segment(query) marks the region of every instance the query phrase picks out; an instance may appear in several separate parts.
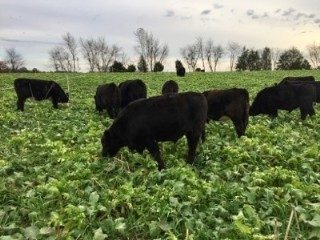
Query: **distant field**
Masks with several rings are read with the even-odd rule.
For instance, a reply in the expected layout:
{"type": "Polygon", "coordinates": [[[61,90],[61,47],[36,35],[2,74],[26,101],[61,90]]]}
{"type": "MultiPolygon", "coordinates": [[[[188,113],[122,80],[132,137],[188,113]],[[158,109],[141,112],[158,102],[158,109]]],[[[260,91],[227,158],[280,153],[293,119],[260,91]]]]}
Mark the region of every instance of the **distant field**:
{"type": "Polygon", "coordinates": [[[147,151],[142,155],[122,149],[115,158],[102,159],[100,139],[103,132],[113,122],[107,116],[101,117],[95,110],[93,97],[98,84],[112,82],[118,83],[127,79],[139,78],[145,81],[149,96],[158,95],[165,80],[172,79],[177,81],[181,91],[202,91],[214,88],[225,88],[238,87],[249,90],[251,102],[259,90],[280,81],[285,76],[313,75],[320,80],[320,71],[288,71],[262,72],[209,73],[193,73],[184,78],[177,78],[174,73],[72,74],[41,73],[35,74],[0,74],[0,239],[284,239],[292,208],[296,209],[289,232],[289,239],[320,239],[320,104],[315,107],[316,115],[301,122],[298,109],[290,113],[281,111],[278,118],[272,120],[266,116],[250,117],[246,136],[238,139],[231,122],[212,122],[206,127],[207,139],[199,148],[194,165],[187,165],[184,160],[187,149],[185,137],[176,143],[161,143],[161,151],[168,169],[158,172],[155,162],[147,151]],[[50,101],[35,102],[27,99],[24,112],[16,112],[16,96],[13,88],[13,80],[18,77],[30,77],[56,80],[66,90],[68,77],[70,85],[70,106],[54,110],[50,101]]]}

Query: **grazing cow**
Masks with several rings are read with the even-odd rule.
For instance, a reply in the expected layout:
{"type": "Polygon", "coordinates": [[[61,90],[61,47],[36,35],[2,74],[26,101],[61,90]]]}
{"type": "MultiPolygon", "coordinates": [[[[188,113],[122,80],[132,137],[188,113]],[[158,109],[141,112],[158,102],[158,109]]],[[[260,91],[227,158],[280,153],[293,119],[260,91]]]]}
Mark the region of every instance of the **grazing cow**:
{"type": "Polygon", "coordinates": [[[184,67],[180,67],[182,68],[176,69],[177,76],[182,77],[184,77],[186,72],[185,68],[184,67]]]}
{"type": "Polygon", "coordinates": [[[118,114],[120,107],[120,92],[118,87],[115,83],[111,83],[109,84],[99,85],[97,88],[95,96],[94,96],[96,108],[97,111],[102,112],[104,108],[105,109],[106,109],[108,114],[112,119],[116,117],[118,114]]]}
{"type": "Polygon", "coordinates": [[[296,108],[300,108],[301,118],[303,121],[309,113],[310,117],[315,114],[313,107],[313,103],[316,97],[316,92],[315,87],[311,84],[280,84],[275,86],[265,88],[258,93],[251,106],[249,112],[250,115],[253,116],[260,114],[266,114],[274,118],[278,116],[278,110],[286,110],[290,112],[296,108]]]}
{"type": "Polygon", "coordinates": [[[285,77],[279,84],[290,83],[294,83],[311,82],[315,82],[315,78],[312,76],[302,76],[300,77],[285,77]]]}
{"type": "Polygon", "coordinates": [[[315,87],[316,93],[316,97],[315,102],[320,103],[320,83],[319,81],[315,81],[315,78],[312,76],[308,76],[304,77],[288,77],[283,79],[280,83],[281,84],[311,84],[315,87]]]}
{"type": "Polygon", "coordinates": [[[177,76],[182,77],[184,77],[186,72],[185,68],[183,66],[182,62],[180,60],[176,60],[175,64],[177,76]]]}
{"type": "Polygon", "coordinates": [[[145,83],[141,80],[139,79],[135,79],[137,80],[128,80],[119,84],[120,93],[121,99],[121,105],[120,103],[121,108],[123,108],[127,106],[130,103],[138,99],[147,97],[147,91],[145,83]]]}
{"type": "Polygon", "coordinates": [[[127,146],[131,150],[135,150],[141,154],[146,148],[158,163],[158,170],[165,168],[165,164],[160,155],[158,142],[169,141],[175,142],[186,134],[188,145],[188,151],[187,162],[191,164],[194,160],[197,144],[204,132],[207,115],[207,103],[205,98],[201,93],[189,92],[184,93],[169,94],[138,100],[130,104],[123,110],[119,114],[109,129],[105,131],[101,139],[102,147],[102,156],[115,156],[118,151],[123,147],[127,146]]]}
{"type": "Polygon", "coordinates": [[[33,98],[38,101],[47,99],[51,98],[52,103],[54,108],[58,108],[58,103],[68,103],[69,99],[68,93],[65,93],[59,84],[53,81],[34,79],[19,78],[14,81],[14,87],[18,98],[17,103],[17,110],[24,111],[24,103],[27,98],[33,98]]]}
{"type": "Polygon", "coordinates": [[[208,104],[208,121],[211,120],[218,121],[222,116],[226,116],[231,119],[235,127],[238,137],[240,137],[245,134],[246,126],[247,128],[249,113],[248,115],[249,107],[249,94],[246,89],[232,88],[233,89],[219,90],[205,91],[203,93],[207,100],[208,104]]]}
{"type": "Polygon", "coordinates": [[[171,80],[169,80],[165,82],[162,88],[162,94],[173,93],[178,93],[179,89],[178,85],[175,81],[171,80]]]}

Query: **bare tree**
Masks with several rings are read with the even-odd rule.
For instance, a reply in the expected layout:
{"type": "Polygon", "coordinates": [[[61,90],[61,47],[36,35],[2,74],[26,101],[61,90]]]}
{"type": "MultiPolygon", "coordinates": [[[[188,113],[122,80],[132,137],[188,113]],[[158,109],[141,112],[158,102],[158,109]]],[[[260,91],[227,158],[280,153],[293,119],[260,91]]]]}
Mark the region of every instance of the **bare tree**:
{"type": "Polygon", "coordinates": [[[278,48],[272,48],[270,53],[271,53],[272,69],[273,70],[275,70],[276,66],[277,63],[279,59],[281,54],[281,50],[278,48]]]}
{"type": "Polygon", "coordinates": [[[78,45],[76,40],[69,32],[62,36],[62,38],[67,52],[71,55],[72,65],[71,71],[76,72],[77,70],[78,60],[79,62],[78,55],[78,50],[77,52],[78,45]]]}
{"type": "Polygon", "coordinates": [[[226,49],[227,49],[228,53],[229,53],[230,61],[230,71],[233,71],[234,67],[235,59],[239,54],[241,50],[241,46],[238,43],[234,42],[229,42],[226,49]]]}
{"type": "Polygon", "coordinates": [[[216,45],[218,46],[214,46],[212,50],[213,59],[214,63],[214,72],[216,72],[216,68],[220,59],[221,59],[224,53],[224,50],[221,45],[216,45]]]}
{"type": "Polygon", "coordinates": [[[204,71],[205,71],[205,61],[204,57],[205,53],[204,54],[205,50],[204,43],[203,44],[203,39],[202,37],[198,37],[196,40],[196,44],[198,49],[198,53],[200,58],[202,62],[202,66],[204,71]]]}
{"type": "Polygon", "coordinates": [[[135,50],[138,54],[144,58],[149,66],[149,70],[153,71],[155,62],[158,62],[163,63],[163,62],[167,57],[169,52],[169,48],[167,44],[160,44],[159,40],[153,36],[153,34],[148,32],[142,28],[138,28],[134,33],[135,37],[136,37],[137,45],[135,46],[135,50]]]}
{"type": "Polygon", "coordinates": [[[97,55],[96,51],[95,40],[93,39],[84,39],[80,38],[80,40],[81,50],[84,58],[87,62],[89,66],[89,71],[92,72],[93,72],[97,64],[96,65],[97,59],[97,55]]]}
{"type": "Polygon", "coordinates": [[[8,64],[11,71],[15,71],[24,66],[24,61],[21,54],[17,53],[15,49],[16,48],[9,48],[11,49],[6,49],[6,53],[5,62],[8,64]]]}
{"type": "Polygon", "coordinates": [[[314,43],[307,46],[307,48],[308,54],[314,68],[316,69],[320,67],[320,45],[316,45],[315,42],[314,43]]]}
{"type": "Polygon", "coordinates": [[[54,71],[68,71],[68,72],[72,71],[72,62],[71,58],[70,53],[66,51],[64,47],[61,46],[57,46],[55,47],[49,51],[49,59],[53,68],[56,70],[54,71]]]}
{"type": "Polygon", "coordinates": [[[205,48],[204,50],[206,59],[211,72],[213,72],[212,59],[212,54],[214,46],[214,44],[212,40],[213,39],[209,39],[206,43],[205,48]]]}
{"type": "Polygon", "coordinates": [[[80,44],[83,55],[89,66],[89,71],[91,72],[95,71],[95,69],[100,72],[106,72],[115,60],[116,61],[118,57],[122,54],[121,48],[116,45],[109,46],[105,40],[105,39],[101,37],[96,40],[94,39],[80,39],[80,44]]]}
{"type": "Polygon", "coordinates": [[[199,59],[198,48],[199,47],[195,44],[192,44],[185,47],[180,50],[182,56],[186,62],[188,66],[190,72],[190,68],[193,71],[195,71],[198,59],[199,59]]]}

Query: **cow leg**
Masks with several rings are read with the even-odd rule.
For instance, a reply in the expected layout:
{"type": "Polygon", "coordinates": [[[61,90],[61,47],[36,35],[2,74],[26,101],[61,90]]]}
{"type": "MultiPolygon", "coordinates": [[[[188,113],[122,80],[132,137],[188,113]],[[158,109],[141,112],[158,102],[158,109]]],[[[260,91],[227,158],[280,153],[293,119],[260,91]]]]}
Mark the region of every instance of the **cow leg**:
{"type": "Polygon", "coordinates": [[[24,105],[25,99],[18,98],[17,103],[17,110],[25,111],[24,110],[24,105]]]}
{"type": "Polygon", "coordinates": [[[269,115],[273,120],[275,118],[278,117],[278,111],[277,110],[273,110],[269,115]]]}
{"type": "Polygon", "coordinates": [[[157,161],[158,165],[158,170],[160,171],[165,168],[165,164],[161,157],[159,149],[158,143],[154,141],[151,142],[151,143],[146,146],[148,147],[146,147],[154,159],[157,161]]]}
{"type": "Polygon", "coordinates": [[[304,109],[300,108],[301,119],[304,120],[306,119],[306,117],[308,114],[306,110],[307,109],[304,109]]]}
{"type": "Polygon", "coordinates": [[[238,138],[239,138],[245,134],[245,125],[244,121],[241,121],[241,119],[236,119],[238,118],[234,119],[233,117],[232,121],[235,127],[237,134],[238,138]]]}
{"type": "Polygon", "coordinates": [[[309,116],[311,116],[315,115],[315,111],[313,107],[312,105],[309,111],[309,116]]]}
{"type": "Polygon", "coordinates": [[[58,102],[56,98],[52,98],[52,100],[53,108],[57,109],[58,107],[58,102]]]}
{"type": "Polygon", "coordinates": [[[99,111],[100,114],[102,112],[102,108],[97,104],[96,105],[96,110],[99,111]]]}
{"type": "Polygon", "coordinates": [[[188,147],[187,163],[192,164],[194,161],[197,145],[199,141],[201,134],[196,134],[196,135],[193,133],[188,133],[186,137],[187,137],[188,147]]]}
{"type": "Polygon", "coordinates": [[[203,143],[206,139],[206,136],[205,129],[203,129],[201,136],[201,140],[203,143]]]}

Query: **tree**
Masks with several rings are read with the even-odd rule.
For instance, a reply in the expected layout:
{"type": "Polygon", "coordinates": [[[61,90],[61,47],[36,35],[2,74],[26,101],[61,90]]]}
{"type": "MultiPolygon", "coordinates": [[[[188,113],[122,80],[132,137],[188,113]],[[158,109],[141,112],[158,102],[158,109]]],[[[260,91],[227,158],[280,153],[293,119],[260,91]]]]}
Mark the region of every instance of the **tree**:
{"type": "Polygon", "coordinates": [[[110,67],[110,72],[125,72],[126,70],[126,69],[121,62],[115,61],[114,62],[110,67]]]}
{"type": "Polygon", "coordinates": [[[81,51],[82,51],[83,56],[87,62],[89,66],[89,71],[91,72],[95,71],[95,69],[99,72],[104,72],[108,71],[109,66],[112,62],[116,61],[119,56],[121,52],[121,48],[116,45],[109,46],[106,42],[105,39],[100,37],[101,38],[95,39],[84,39],[80,38],[81,51]]]}
{"type": "Polygon", "coordinates": [[[259,52],[256,50],[252,49],[249,51],[247,65],[248,63],[248,70],[253,71],[261,70],[261,60],[259,52]]]}
{"type": "Polygon", "coordinates": [[[158,62],[156,62],[154,66],[154,72],[162,72],[164,69],[164,67],[162,63],[158,62]]]}
{"type": "Polygon", "coordinates": [[[304,58],[302,54],[297,48],[293,47],[285,51],[281,54],[277,65],[277,69],[284,70],[291,70],[306,69],[310,69],[311,67],[308,61],[304,58]]]}
{"type": "Polygon", "coordinates": [[[244,71],[248,69],[248,63],[249,49],[248,49],[244,46],[242,50],[242,52],[240,56],[238,57],[236,65],[236,69],[239,71],[244,71]]]}
{"type": "Polygon", "coordinates": [[[78,55],[77,49],[78,47],[76,39],[69,32],[62,36],[62,38],[64,43],[65,49],[65,51],[69,53],[71,59],[67,61],[71,61],[72,62],[70,71],[75,72],[77,71],[78,62],[79,60],[77,55],[78,55]]]}
{"type": "Polygon", "coordinates": [[[271,49],[267,47],[266,46],[263,50],[261,57],[261,69],[264,70],[270,70],[272,69],[271,54],[271,49]]]}
{"type": "Polygon", "coordinates": [[[34,73],[39,73],[40,72],[37,68],[33,68],[32,71],[34,73]]]}
{"type": "Polygon", "coordinates": [[[70,72],[72,69],[72,64],[70,56],[71,55],[67,52],[66,52],[65,48],[61,46],[57,46],[55,47],[49,51],[49,60],[55,71],[70,72]]]}
{"type": "Polygon", "coordinates": [[[136,70],[136,69],[135,65],[131,64],[130,64],[127,69],[128,72],[135,72],[136,70]]]}
{"type": "Polygon", "coordinates": [[[214,65],[214,72],[216,72],[216,68],[220,59],[221,59],[224,53],[224,51],[221,45],[216,45],[218,46],[214,46],[212,50],[213,59],[214,65]]]}
{"type": "Polygon", "coordinates": [[[6,49],[6,56],[5,61],[9,66],[10,70],[13,72],[17,71],[19,68],[23,67],[24,63],[24,61],[21,55],[22,54],[17,53],[15,49],[16,48],[9,48],[11,49],[6,49]]]}
{"type": "Polygon", "coordinates": [[[238,57],[236,67],[237,70],[243,71],[247,70],[252,71],[257,70],[261,70],[261,60],[259,52],[257,50],[251,49],[250,50],[245,47],[244,47],[240,56],[238,57]]]}
{"type": "Polygon", "coordinates": [[[320,45],[317,45],[314,43],[307,46],[307,48],[308,54],[311,62],[314,68],[317,69],[320,67],[320,45]]]}
{"type": "Polygon", "coordinates": [[[25,67],[22,67],[17,70],[16,71],[16,72],[27,73],[30,71],[25,67]]]}
{"type": "Polygon", "coordinates": [[[204,59],[205,53],[204,54],[205,48],[203,43],[203,39],[202,37],[198,37],[196,40],[196,44],[198,52],[199,58],[201,59],[202,63],[203,70],[205,71],[205,63],[204,59]]]}
{"type": "Polygon", "coordinates": [[[214,47],[214,43],[213,43],[212,39],[209,39],[206,43],[205,48],[204,50],[206,59],[211,72],[213,72],[212,59],[213,51],[214,47]]]}
{"type": "Polygon", "coordinates": [[[6,61],[0,61],[0,72],[3,72],[1,73],[5,72],[9,72],[9,70],[10,70],[8,66],[5,62],[6,61]]]}
{"type": "Polygon", "coordinates": [[[191,69],[193,72],[195,71],[198,59],[199,59],[198,48],[196,44],[190,44],[192,45],[188,45],[180,50],[181,52],[182,57],[184,58],[188,66],[190,72],[191,69]]]}
{"type": "Polygon", "coordinates": [[[152,33],[148,32],[142,28],[138,28],[134,33],[134,34],[136,38],[137,44],[135,47],[135,51],[141,56],[143,56],[151,71],[154,69],[154,65],[156,62],[160,62],[162,64],[167,57],[169,53],[169,48],[167,44],[160,44],[160,41],[156,38],[154,37],[152,33]]]}
{"type": "Polygon", "coordinates": [[[270,53],[271,53],[272,69],[274,70],[276,69],[276,65],[279,59],[281,52],[281,50],[277,48],[272,48],[270,53]]]}
{"type": "Polygon", "coordinates": [[[148,67],[146,62],[143,56],[144,55],[140,55],[140,58],[138,64],[138,70],[141,72],[146,72],[148,71],[148,67]]]}
{"type": "Polygon", "coordinates": [[[230,61],[230,71],[233,71],[235,60],[235,59],[239,54],[241,50],[241,46],[238,43],[234,42],[229,42],[226,49],[227,49],[228,53],[229,53],[230,61]]]}

